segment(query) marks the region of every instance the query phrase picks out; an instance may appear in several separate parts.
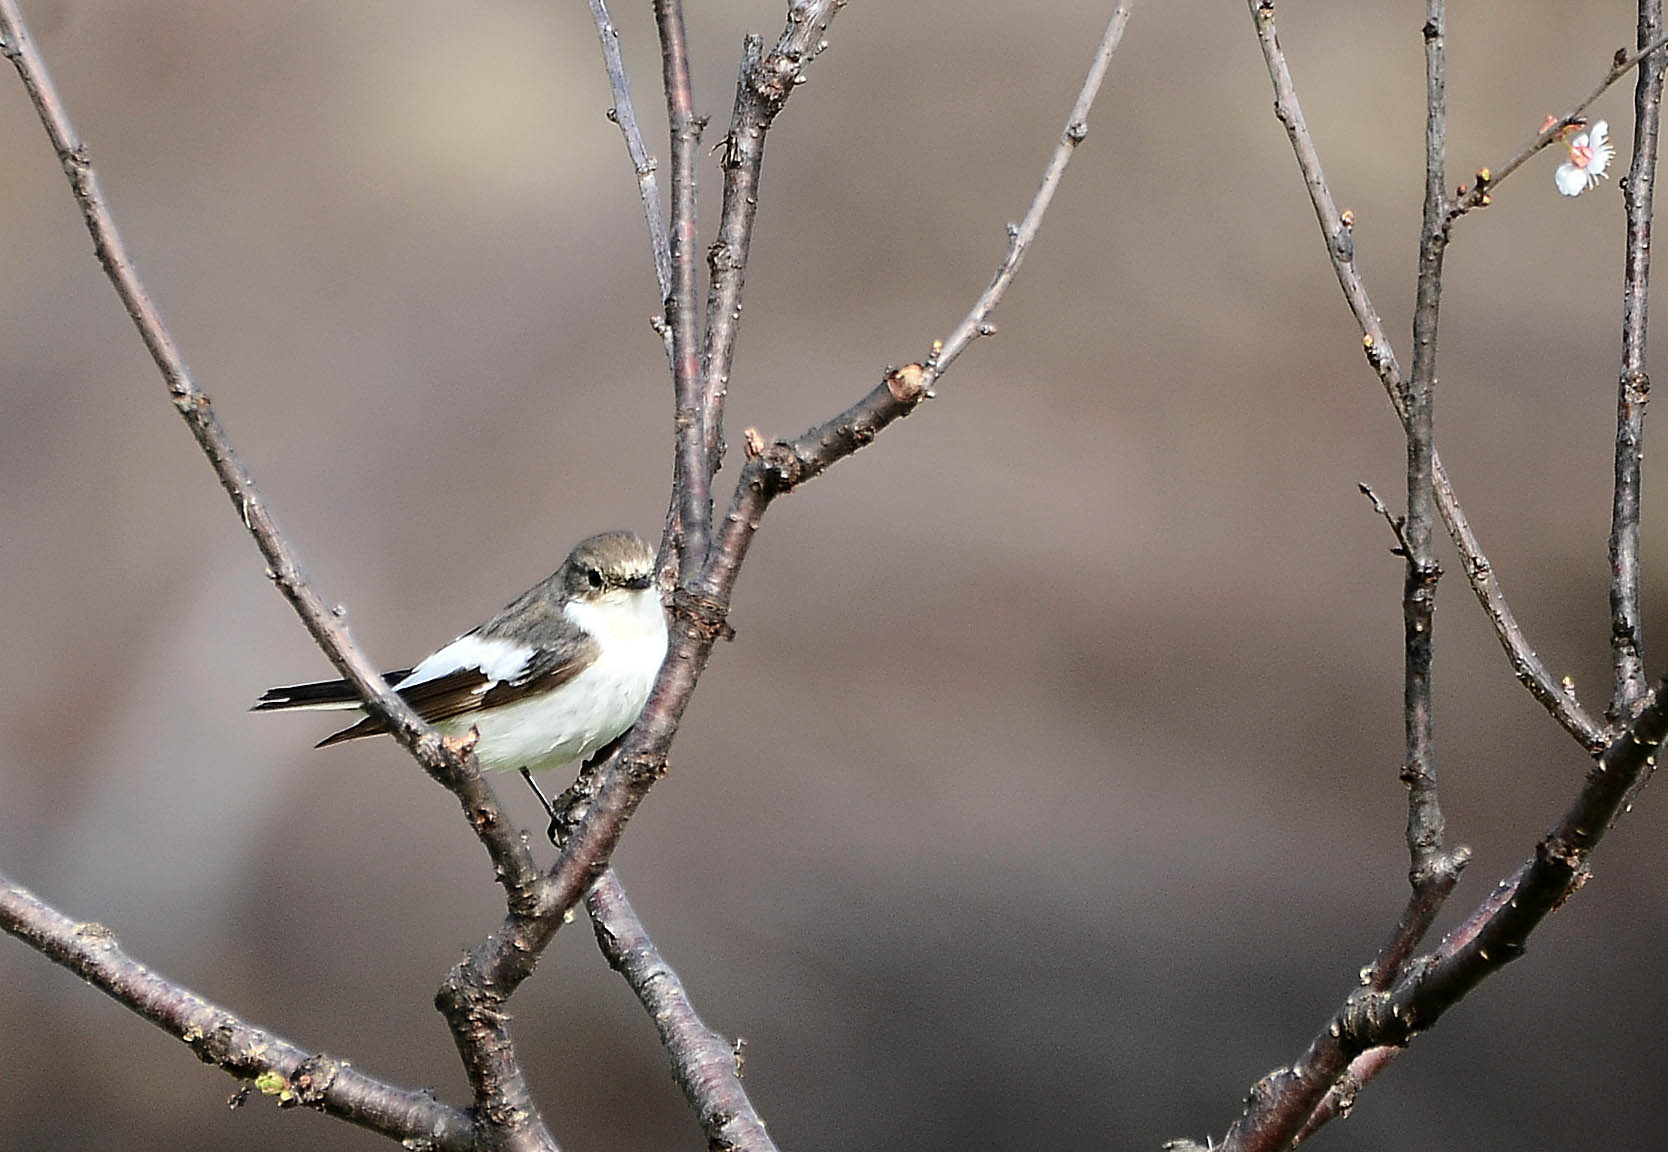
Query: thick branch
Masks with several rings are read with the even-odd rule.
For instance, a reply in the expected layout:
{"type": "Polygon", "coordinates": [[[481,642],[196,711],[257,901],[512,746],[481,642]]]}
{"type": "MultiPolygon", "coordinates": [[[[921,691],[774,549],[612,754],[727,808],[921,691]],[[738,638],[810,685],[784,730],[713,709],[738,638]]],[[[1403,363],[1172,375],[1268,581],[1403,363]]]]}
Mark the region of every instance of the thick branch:
{"type": "Polygon", "coordinates": [[[436,1101],[429,1091],[399,1088],[366,1075],[345,1062],[319,1053],[310,1053],[170,981],[124,953],[112,932],[100,924],[70,920],[0,873],[0,928],[106,993],[110,997],[188,1045],[199,1059],[243,1080],[257,1081],[263,1093],[277,1096],[280,1106],[305,1106],[408,1144],[458,1152],[475,1147],[475,1124],[467,1113],[436,1101]]]}
{"type": "MultiPolygon", "coordinates": [[[[1646,359],[1652,208],[1665,64],[1663,54],[1656,53],[1641,61],[1636,85],[1633,159],[1624,186],[1627,223],[1621,362],[1618,390],[1611,535],[1609,539],[1611,632],[1613,687],[1608,716],[1613,726],[1626,723],[1647,691],[1642,654],[1640,530],[1644,421],[1650,384],[1646,359]]],[[[1638,42],[1645,46],[1662,35],[1662,0],[1639,0],[1638,42]]]]}
{"type": "Polygon", "coordinates": [[[1407,391],[1407,512],[1402,537],[1407,555],[1403,602],[1405,659],[1404,708],[1406,750],[1403,777],[1409,788],[1407,833],[1411,881],[1416,891],[1457,868],[1444,847],[1444,819],[1439,798],[1433,738],[1431,666],[1436,588],[1441,572],[1432,548],[1435,499],[1432,479],[1438,324],[1445,248],[1445,0],[1427,0],[1427,19],[1423,29],[1427,78],[1426,179],[1415,309],[1413,370],[1407,391]]]}
{"type": "Polygon", "coordinates": [[[672,159],[670,242],[672,269],[671,293],[665,299],[665,319],[671,333],[674,386],[675,445],[673,495],[680,571],[685,574],[697,571],[704,560],[709,542],[711,514],[710,484],[701,419],[701,380],[698,346],[696,161],[705,120],[694,114],[685,24],[681,0],[655,0],[654,8],[660,37],[672,159]]]}
{"type": "MultiPolygon", "coordinates": [[[[1392,987],[1381,991],[1364,986],[1352,993],[1314,1039],[1300,1061],[1263,1078],[1250,1093],[1245,1111],[1219,1146],[1225,1152],[1269,1152],[1290,1147],[1297,1134],[1319,1126],[1308,1123],[1335,1084],[1350,1097],[1361,1081],[1344,1079],[1346,1072],[1372,1074],[1353,1062],[1384,1046],[1403,1047],[1482,981],[1524,953],[1531,932],[1586,881],[1592,852],[1625,808],[1628,795],[1655,766],[1658,750],[1668,733],[1668,682],[1663,682],[1642,708],[1630,728],[1615,739],[1589,771],[1583,786],[1559,823],[1537,845],[1534,857],[1503,882],[1430,956],[1409,963],[1392,987]]],[[[1375,1055],[1368,1061],[1380,1066],[1388,1061],[1375,1055]]]]}
{"type": "Polygon", "coordinates": [[[709,280],[701,407],[709,476],[721,468],[723,450],[723,412],[739,331],[745,276],[757,207],[766,134],[793,91],[805,80],[805,67],[827,45],[822,36],[846,0],[796,0],[791,4],[785,29],[770,53],[764,53],[762,38],[750,35],[744,43],[732,119],[722,147],[723,199],[717,238],[708,251],[709,280]]]}
{"type": "MultiPolygon", "coordinates": [[[[1404,425],[1408,418],[1401,368],[1354,261],[1353,220],[1339,211],[1331,194],[1276,32],[1274,0],[1248,0],[1259,42],[1276,95],[1275,114],[1287,131],[1343,295],[1362,333],[1365,353],[1404,425]]],[[[1517,678],[1555,719],[1591,753],[1602,751],[1609,739],[1608,731],[1583,708],[1573,694],[1540,661],[1511,610],[1501,586],[1458,501],[1438,453],[1432,452],[1431,468],[1437,503],[1451,538],[1461,554],[1468,582],[1491,622],[1517,678]]]]}
{"type": "Polygon", "coordinates": [[[739,1043],[732,1044],[706,1026],[695,1011],[676,972],[664,961],[637,915],[612,869],[608,870],[586,899],[599,947],[610,964],[626,980],[654,1022],[671,1063],[673,1076],[694,1108],[710,1148],[747,1152],[776,1152],[776,1148],[741,1084],[739,1043]]]}

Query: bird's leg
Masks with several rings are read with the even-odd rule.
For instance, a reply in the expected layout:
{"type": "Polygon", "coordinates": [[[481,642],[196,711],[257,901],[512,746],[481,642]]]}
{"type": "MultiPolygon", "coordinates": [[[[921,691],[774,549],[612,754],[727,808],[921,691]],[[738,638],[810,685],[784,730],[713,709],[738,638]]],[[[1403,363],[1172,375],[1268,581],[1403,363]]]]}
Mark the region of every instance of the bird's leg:
{"type": "Polygon", "coordinates": [[[555,803],[546,797],[534,779],[529,769],[524,766],[518,770],[536,796],[549,817],[547,836],[553,845],[559,848],[562,841],[562,812],[555,803]]]}
{"type": "Polygon", "coordinates": [[[553,799],[547,798],[534,780],[530,770],[524,766],[519,771],[534,792],[550,820],[546,834],[553,845],[560,848],[565,839],[565,830],[575,824],[583,812],[583,806],[596,792],[598,767],[611,758],[625,738],[623,734],[598,750],[584,761],[574,783],[553,799]]]}

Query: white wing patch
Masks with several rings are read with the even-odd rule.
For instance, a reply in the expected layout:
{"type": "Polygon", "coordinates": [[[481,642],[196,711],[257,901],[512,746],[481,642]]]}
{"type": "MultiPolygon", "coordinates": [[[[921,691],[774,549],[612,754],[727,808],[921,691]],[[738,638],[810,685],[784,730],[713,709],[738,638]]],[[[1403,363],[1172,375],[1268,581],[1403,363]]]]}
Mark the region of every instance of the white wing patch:
{"type": "Polygon", "coordinates": [[[533,648],[501,639],[468,634],[451,642],[424,659],[395,688],[399,690],[440,678],[462,670],[479,669],[488,681],[476,691],[483,694],[499,682],[512,681],[524,672],[533,653],[533,648]]]}

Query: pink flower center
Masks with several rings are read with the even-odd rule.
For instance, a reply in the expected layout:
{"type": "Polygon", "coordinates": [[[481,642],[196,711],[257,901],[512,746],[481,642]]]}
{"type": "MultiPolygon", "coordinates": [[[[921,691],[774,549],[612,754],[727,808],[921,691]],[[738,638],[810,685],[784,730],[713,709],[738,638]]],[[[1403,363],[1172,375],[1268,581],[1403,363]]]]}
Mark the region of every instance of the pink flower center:
{"type": "Polygon", "coordinates": [[[1588,145],[1571,145],[1569,149],[1572,163],[1578,168],[1585,169],[1591,164],[1593,157],[1593,149],[1588,145]]]}

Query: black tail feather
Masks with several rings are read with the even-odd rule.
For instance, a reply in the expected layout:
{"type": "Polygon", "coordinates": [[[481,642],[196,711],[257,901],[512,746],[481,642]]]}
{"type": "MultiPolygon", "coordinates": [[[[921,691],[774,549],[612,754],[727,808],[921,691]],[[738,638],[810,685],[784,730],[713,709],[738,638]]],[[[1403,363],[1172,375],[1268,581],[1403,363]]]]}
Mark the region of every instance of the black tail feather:
{"type": "MultiPolygon", "coordinates": [[[[253,711],[317,708],[335,704],[350,705],[359,702],[359,694],[348,681],[339,679],[268,689],[252,707],[253,711]]],[[[382,673],[390,688],[410,674],[411,668],[382,673]]]]}

